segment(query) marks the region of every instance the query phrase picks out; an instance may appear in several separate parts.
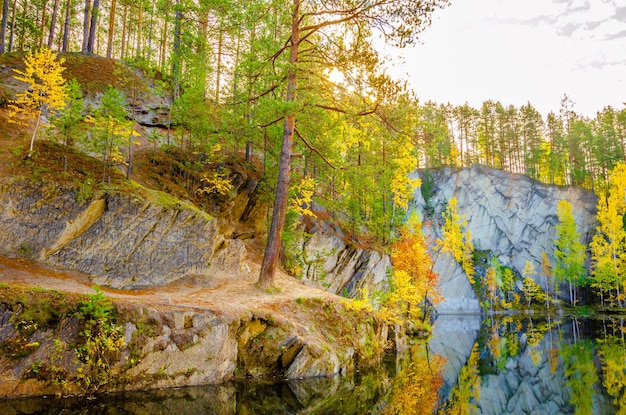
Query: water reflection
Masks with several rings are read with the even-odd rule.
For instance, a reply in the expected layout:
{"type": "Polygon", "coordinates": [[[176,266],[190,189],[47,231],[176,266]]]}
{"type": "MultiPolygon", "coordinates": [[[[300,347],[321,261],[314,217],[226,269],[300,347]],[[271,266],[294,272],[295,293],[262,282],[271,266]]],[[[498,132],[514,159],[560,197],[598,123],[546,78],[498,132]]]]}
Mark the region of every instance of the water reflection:
{"type": "Polygon", "coordinates": [[[79,399],[37,399],[0,401],[0,414],[177,414],[214,414],[218,415],[277,414],[444,414],[626,414],[626,323],[623,318],[577,319],[547,317],[511,316],[481,320],[479,316],[439,316],[429,343],[417,342],[400,355],[390,357],[387,364],[351,376],[276,383],[258,382],[236,382],[218,386],[108,395],[93,400],[79,399]]]}
{"type": "Polygon", "coordinates": [[[270,382],[252,381],[232,382],[225,385],[182,388],[174,390],[165,390],[105,395],[92,400],[82,399],[32,399],[0,401],[0,415],[33,414],[114,414],[151,415],[162,414],[183,415],[200,414],[215,415],[324,414],[366,414],[379,409],[390,386],[390,373],[384,365],[365,372],[343,377],[323,378],[286,382],[270,382]]]}
{"type": "Polygon", "coordinates": [[[443,395],[439,413],[446,414],[509,414],[532,413],[567,414],[625,414],[626,354],[624,335],[625,324],[623,319],[581,319],[549,318],[541,319],[518,316],[510,316],[500,319],[485,319],[474,347],[466,363],[458,373],[456,384],[448,393],[443,395]]]}

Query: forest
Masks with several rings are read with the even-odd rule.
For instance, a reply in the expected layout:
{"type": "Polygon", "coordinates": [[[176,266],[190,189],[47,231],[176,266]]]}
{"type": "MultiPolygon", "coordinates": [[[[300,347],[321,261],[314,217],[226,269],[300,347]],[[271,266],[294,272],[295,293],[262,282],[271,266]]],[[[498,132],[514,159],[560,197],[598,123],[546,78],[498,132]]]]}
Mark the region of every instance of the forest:
{"type": "MultiPolygon", "coordinates": [[[[355,234],[372,235],[371,244],[383,246],[398,234],[397,224],[404,218],[418,181],[408,177],[415,169],[445,166],[461,167],[481,164],[530,177],[551,184],[580,186],[597,192],[605,205],[604,236],[592,242],[597,275],[609,282],[610,301],[623,301],[622,265],[616,264],[615,248],[623,249],[624,237],[614,223],[625,214],[617,192],[624,180],[620,166],[626,150],[626,108],[600,107],[594,119],[576,113],[575,104],[565,93],[559,109],[542,115],[530,104],[518,107],[491,100],[479,107],[420,101],[419,94],[409,89],[404,81],[393,79],[382,70],[385,56],[379,45],[381,41],[399,48],[413,42],[426,30],[434,13],[448,4],[448,0],[348,1],[319,2],[294,0],[290,6],[275,0],[248,2],[225,0],[3,0],[0,53],[15,56],[36,50],[53,50],[62,57],[83,53],[115,60],[156,80],[156,91],[169,106],[171,119],[163,129],[151,131],[154,142],[173,143],[191,154],[244,154],[262,163],[263,184],[269,189],[277,189],[273,218],[283,218],[283,223],[273,223],[269,234],[280,234],[294,216],[286,213],[289,195],[310,193],[310,200],[331,212],[342,212],[334,218],[355,234]]],[[[105,163],[131,159],[132,140],[125,135],[128,101],[136,89],[126,87],[123,92],[114,88],[102,92],[111,108],[92,114],[87,121],[95,125],[91,135],[70,128],[78,122],[64,108],[61,126],[76,137],[62,142],[100,154],[105,163]],[[103,136],[119,136],[117,140],[98,145],[94,131],[103,136]],[[113,127],[105,122],[108,116],[118,117],[120,124],[113,127]]],[[[584,286],[567,262],[578,246],[563,245],[562,267],[574,273],[564,279],[584,286]]],[[[78,103],[86,86],[70,82],[68,97],[78,103]]],[[[261,271],[270,275],[277,262],[274,257],[261,271]]],[[[278,248],[267,246],[266,257],[277,256],[278,248]]],[[[563,230],[562,238],[576,239],[563,230]]],[[[212,185],[219,186],[221,178],[215,177],[212,185]]]]}

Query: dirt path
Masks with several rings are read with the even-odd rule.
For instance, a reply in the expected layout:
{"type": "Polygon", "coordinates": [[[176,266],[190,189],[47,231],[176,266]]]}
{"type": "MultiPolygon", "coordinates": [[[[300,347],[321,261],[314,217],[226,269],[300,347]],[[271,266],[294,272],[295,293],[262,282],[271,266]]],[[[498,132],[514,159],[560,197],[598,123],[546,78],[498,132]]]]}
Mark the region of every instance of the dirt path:
{"type": "MultiPolygon", "coordinates": [[[[339,297],[315,287],[307,285],[280,272],[277,273],[277,286],[281,288],[277,292],[267,293],[256,288],[254,284],[258,276],[259,266],[255,264],[249,264],[250,270],[236,277],[219,281],[210,287],[203,286],[201,277],[189,278],[166,286],[136,290],[120,290],[103,287],[106,296],[116,301],[140,303],[153,306],[175,306],[210,310],[218,315],[235,318],[250,310],[273,313],[284,311],[299,298],[320,298],[335,302],[339,297]]],[[[29,287],[38,287],[65,292],[93,295],[94,291],[88,275],[72,271],[55,269],[34,261],[18,258],[0,257],[0,283],[29,287]]]]}

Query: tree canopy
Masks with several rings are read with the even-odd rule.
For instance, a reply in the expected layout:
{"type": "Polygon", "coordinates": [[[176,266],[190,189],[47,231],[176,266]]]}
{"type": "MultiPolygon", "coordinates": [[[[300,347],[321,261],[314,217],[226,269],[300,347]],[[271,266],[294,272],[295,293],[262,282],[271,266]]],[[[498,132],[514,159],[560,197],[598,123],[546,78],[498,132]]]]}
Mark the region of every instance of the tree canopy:
{"type": "MultiPolygon", "coordinates": [[[[274,0],[247,2],[228,0],[69,0],[39,1],[11,0],[3,2],[0,50],[6,57],[19,52],[58,51],[68,60],[77,52],[108,57],[152,76],[160,95],[169,103],[171,120],[167,142],[210,158],[240,154],[245,147],[247,161],[256,161],[265,189],[276,189],[271,229],[259,282],[262,287],[272,287],[289,195],[305,178],[315,185],[307,199],[328,210],[355,239],[367,232],[380,244],[391,241],[405,215],[417,183],[408,176],[416,168],[481,164],[529,176],[551,184],[583,186],[604,195],[626,151],[626,108],[604,107],[592,119],[576,113],[575,104],[566,94],[558,110],[542,115],[529,103],[518,107],[490,99],[478,107],[421,101],[403,82],[390,78],[381,67],[384,56],[379,45],[384,43],[401,47],[416,41],[438,9],[447,6],[449,0],[304,1],[281,2],[274,0]]],[[[107,162],[118,159],[132,161],[132,126],[123,123],[132,104],[118,96],[122,112],[115,127],[102,107],[91,114],[92,129],[86,135],[76,126],[81,123],[82,104],[76,84],[69,91],[57,84],[59,92],[39,94],[49,100],[68,91],[77,107],[68,106],[56,124],[66,145],[80,141],[107,162]]],[[[616,254],[608,255],[611,235],[601,228],[593,246],[596,285],[617,278],[612,285],[603,285],[612,300],[623,299],[624,285],[612,270],[621,269],[616,254]]],[[[471,237],[458,229],[463,223],[451,206],[445,218],[449,250],[473,280],[471,237]]],[[[599,207],[599,213],[619,225],[620,212],[608,196],[599,207]]],[[[37,107],[43,112],[64,107],[50,102],[37,107]]],[[[128,84],[125,92],[132,102],[138,89],[128,84]]],[[[216,186],[221,177],[207,178],[206,187],[216,186]]],[[[14,103],[16,109],[27,109],[27,101],[14,103]]],[[[54,62],[62,71],[62,58],[54,62]]],[[[541,271],[547,287],[547,272],[541,271]]]]}

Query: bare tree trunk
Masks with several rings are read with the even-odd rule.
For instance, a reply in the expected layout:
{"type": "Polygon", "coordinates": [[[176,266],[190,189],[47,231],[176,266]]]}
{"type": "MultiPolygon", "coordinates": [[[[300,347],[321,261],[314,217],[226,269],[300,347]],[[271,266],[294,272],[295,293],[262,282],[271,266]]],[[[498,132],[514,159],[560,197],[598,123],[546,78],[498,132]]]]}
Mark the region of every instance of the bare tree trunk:
{"type": "Polygon", "coordinates": [[[39,44],[39,48],[40,50],[43,46],[43,42],[45,29],[46,18],[47,4],[47,0],[43,2],[42,7],[42,14],[40,27],[39,44]]]}
{"type": "Polygon", "coordinates": [[[54,35],[56,28],[56,22],[58,18],[59,0],[55,0],[52,13],[49,33],[47,45],[48,49],[52,49],[54,40],[54,35]]]}
{"type": "Polygon", "coordinates": [[[168,22],[169,6],[170,4],[168,0],[167,7],[167,11],[168,12],[164,13],[163,19],[164,21],[161,33],[160,46],[160,55],[159,60],[161,71],[164,72],[165,70],[167,42],[168,22]]]}
{"type": "Polygon", "coordinates": [[[180,0],[176,0],[175,25],[173,46],[172,59],[172,102],[178,97],[180,88],[180,78],[179,74],[180,68],[180,61],[179,63],[180,55],[181,34],[182,12],[179,7],[180,3],[180,0]]]}
{"type": "Polygon", "coordinates": [[[154,16],[154,7],[155,6],[151,5],[150,14],[150,18],[148,35],[147,46],[147,60],[150,62],[152,59],[152,48],[154,16]]]}
{"type": "Polygon", "coordinates": [[[87,48],[89,53],[94,53],[94,48],[96,36],[97,22],[99,10],[99,0],[94,0],[92,9],[88,43],[87,48]]]}
{"type": "Polygon", "coordinates": [[[17,0],[14,0],[12,6],[12,19],[10,33],[9,39],[8,52],[11,53],[13,49],[13,43],[15,27],[16,17],[16,6],[17,0]]]}
{"type": "Polygon", "coordinates": [[[143,20],[143,4],[140,3],[139,6],[137,31],[136,48],[136,57],[139,58],[143,56],[141,49],[142,49],[142,42],[143,20]]]}
{"type": "MultiPolygon", "coordinates": [[[[282,146],[280,158],[279,171],[272,220],[269,232],[268,239],[257,284],[260,289],[269,289],[274,287],[275,273],[278,263],[286,212],[291,164],[296,115],[292,109],[285,119],[282,146]]],[[[293,0],[290,54],[289,60],[290,64],[286,100],[290,103],[296,101],[297,83],[296,64],[298,60],[300,41],[300,9],[300,0],[293,0]]]]}
{"type": "Polygon", "coordinates": [[[88,50],[89,32],[90,34],[89,22],[90,24],[89,13],[91,8],[90,4],[90,0],[85,0],[84,12],[83,23],[83,35],[82,52],[87,52],[88,50]]]}
{"type": "Polygon", "coordinates": [[[116,0],[112,0],[111,5],[109,21],[108,32],[107,48],[106,55],[107,58],[112,58],[113,42],[113,36],[115,27],[116,5],[116,0]]]}
{"type": "MultiPolygon", "coordinates": [[[[20,30],[19,34],[18,43],[18,48],[19,52],[24,50],[25,36],[26,31],[24,30],[20,30]]],[[[25,3],[22,3],[21,17],[23,20],[27,19],[27,15],[28,9],[29,6],[27,2],[23,2],[25,3]]]]}
{"type": "Polygon", "coordinates": [[[68,44],[69,30],[72,5],[72,4],[71,0],[68,0],[66,6],[66,11],[64,23],[63,36],[62,44],[61,49],[62,52],[66,52],[68,48],[68,44]]]}
{"type": "Polygon", "coordinates": [[[216,75],[216,79],[215,100],[218,105],[219,104],[220,98],[221,76],[222,64],[223,42],[223,31],[220,26],[219,30],[218,43],[217,62],[216,75]]]}
{"type": "Polygon", "coordinates": [[[120,58],[124,60],[126,53],[126,39],[127,23],[128,5],[124,5],[124,9],[122,27],[122,32],[121,49],[120,58]]]}
{"type": "Polygon", "coordinates": [[[9,0],[3,0],[2,18],[0,28],[0,54],[5,53],[5,41],[7,25],[8,20],[9,4],[9,0]]]}
{"type": "Polygon", "coordinates": [[[30,141],[29,152],[27,157],[30,158],[32,155],[33,150],[34,146],[34,142],[40,123],[42,112],[42,108],[40,108],[37,115],[35,127],[30,141]]]}

